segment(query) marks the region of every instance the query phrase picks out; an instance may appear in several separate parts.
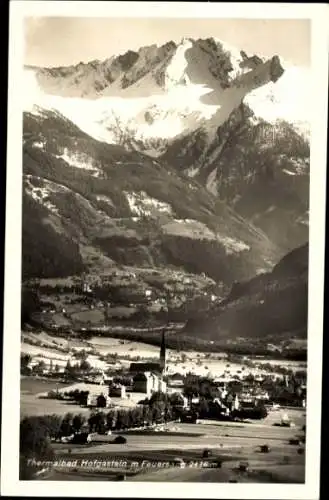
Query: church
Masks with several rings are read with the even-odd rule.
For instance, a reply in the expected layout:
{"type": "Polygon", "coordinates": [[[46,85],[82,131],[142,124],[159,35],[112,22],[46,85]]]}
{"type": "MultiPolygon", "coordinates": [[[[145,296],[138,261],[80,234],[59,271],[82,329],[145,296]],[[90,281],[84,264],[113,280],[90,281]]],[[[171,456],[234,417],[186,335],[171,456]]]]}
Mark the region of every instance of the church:
{"type": "Polygon", "coordinates": [[[150,372],[161,375],[161,376],[165,374],[166,370],[166,355],[165,334],[165,330],[162,333],[161,345],[160,350],[160,357],[159,362],[139,362],[131,363],[129,369],[130,373],[150,372]]]}
{"type": "Polygon", "coordinates": [[[162,378],[166,371],[166,356],[165,333],[163,330],[160,351],[160,358],[158,363],[154,362],[149,362],[131,363],[129,371],[133,376],[133,391],[143,393],[150,397],[153,392],[166,392],[167,388],[166,384],[162,378]]]}

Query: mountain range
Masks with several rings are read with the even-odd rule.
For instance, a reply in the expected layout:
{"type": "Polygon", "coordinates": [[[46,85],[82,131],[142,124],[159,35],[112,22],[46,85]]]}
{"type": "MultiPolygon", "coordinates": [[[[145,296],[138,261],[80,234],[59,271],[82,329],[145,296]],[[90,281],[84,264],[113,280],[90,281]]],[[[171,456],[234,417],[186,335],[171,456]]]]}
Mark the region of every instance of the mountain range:
{"type": "MultiPolygon", "coordinates": [[[[23,144],[23,280],[64,278],[75,275],[100,276],[114,269],[152,270],[165,275],[155,294],[165,292],[176,272],[198,285],[204,278],[204,284],[194,288],[192,301],[209,286],[223,300],[234,283],[268,275],[284,255],[306,244],[308,239],[309,148],[307,120],[295,111],[301,103],[287,105],[287,96],[293,100],[294,88],[286,82],[308,81],[302,70],[284,66],[277,55],[267,60],[235,49],[216,39],[194,40],[185,37],[179,44],[169,42],[160,47],[150,46],[105,60],[55,68],[24,67],[26,94],[24,105],[23,144]]],[[[184,286],[179,293],[181,305],[188,294],[184,286]]],[[[259,278],[266,288],[267,279],[259,278]]],[[[238,328],[230,326],[235,336],[238,328]]]]}

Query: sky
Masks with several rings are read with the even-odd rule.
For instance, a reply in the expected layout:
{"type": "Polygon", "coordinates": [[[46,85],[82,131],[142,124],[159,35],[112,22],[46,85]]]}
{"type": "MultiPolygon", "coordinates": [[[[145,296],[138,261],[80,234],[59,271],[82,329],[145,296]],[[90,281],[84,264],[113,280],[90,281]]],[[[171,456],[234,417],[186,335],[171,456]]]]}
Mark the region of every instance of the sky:
{"type": "Polygon", "coordinates": [[[178,42],[184,37],[201,38],[213,37],[218,38],[239,49],[265,57],[277,55],[290,64],[300,66],[309,66],[311,57],[311,32],[310,21],[302,19],[263,19],[213,19],[117,18],[55,17],[30,17],[25,19],[24,27],[25,47],[25,64],[41,66],[64,66],[97,59],[101,60],[124,53],[129,49],[136,50],[141,47],[154,44],[161,45],[171,40],[178,42]]]}

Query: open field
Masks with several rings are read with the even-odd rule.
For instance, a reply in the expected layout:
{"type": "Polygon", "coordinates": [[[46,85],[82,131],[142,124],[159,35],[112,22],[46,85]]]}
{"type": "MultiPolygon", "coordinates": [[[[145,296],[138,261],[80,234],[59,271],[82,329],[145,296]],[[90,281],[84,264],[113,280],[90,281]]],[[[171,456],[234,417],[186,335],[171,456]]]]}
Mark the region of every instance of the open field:
{"type": "Polygon", "coordinates": [[[88,343],[83,340],[72,338],[68,339],[63,337],[53,335],[43,331],[38,333],[34,332],[22,332],[22,341],[25,338],[31,341],[40,342],[46,346],[52,348],[56,348],[56,346],[63,348],[84,348],[88,347],[88,343]]]}
{"type": "MultiPolygon", "coordinates": [[[[158,356],[159,352],[159,347],[144,343],[107,337],[102,337],[94,337],[88,340],[88,345],[93,347],[101,354],[112,354],[117,353],[120,358],[120,355],[123,355],[139,356],[147,358],[150,357],[158,356]]],[[[170,355],[170,350],[168,350],[168,355],[170,355]]]]}
{"type": "MultiPolygon", "coordinates": [[[[100,360],[98,356],[116,355],[119,363],[126,365],[138,356],[140,361],[157,358],[159,354],[159,347],[144,343],[107,337],[95,336],[88,340],[82,341],[75,339],[69,341],[46,333],[34,334],[28,333],[28,341],[25,333],[22,337],[21,351],[37,358],[50,359],[60,366],[65,366],[68,359],[73,359],[74,351],[82,349],[93,353],[88,355],[88,362],[95,368],[105,370],[111,369],[111,364],[100,360]],[[58,347],[68,350],[66,352],[61,351],[58,347]]],[[[239,362],[228,362],[226,353],[206,353],[195,351],[175,351],[167,348],[167,366],[168,374],[178,372],[184,374],[192,372],[199,376],[228,377],[246,375],[250,373],[262,376],[269,372],[262,366],[266,363],[272,365],[272,373],[276,372],[275,367],[284,367],[295,371],[306,369],[306,363],[301,361],[280,360],[265,358],[247,357],[239,362]],[[247,366],[249,360],[255,363],[254,367],[247,366]]]]}
{"type": "Polygon", "coordinates": [[[21,394],[26,395],[26,394],[35,395],[53,390],[60,389],[64,389],[70,385],[62,382],[34,377],[21,377],[21,394]]]}
{"type": "MultiPolygon", "coordinates": [[[[131,434],[122,430],[120,434],[127,437],[127,445],[111,443],[113,436],[97,436],[91,446],[71,446],[59,444],[55,445],[58,452],[64,454],[68,453],[68,449],[71,448],[70,457],[85,455],[97,457],[101,453],[136,452],[150,450],[201,450],[205,448],[216,450],[249,448],[265,444],[275,448],[287,446],[287,450],[292,450],[296,453],[296,446],[288,444],[289,439],[301,434],[301,427],[289,428],[277,427],[263,421],[243,424],[220,422],[204,422],[200,424],[168,424],[167,428],[175,428],[178,432],[169,432],[170,440],[166,434],[154,432],[146,437],[144,432],[131,434]]],[[[281,421],[278,415],[275,420],[281,421]]]]}
{"type": "MultiPolygon", "coordinates": [[[[172,424],[165,426],[177,430],[177,434],[170,432],[170,437],[156,433],[152,435],[119,433],[127,437],[127,443],[123,445],[110,443],[114,436],[97,436],[97,442],[82,446],[55,444],[56,460],[61,462],[47,479],[58,480],[115,480],[118,473],[127,472],[127,480],[138,481],[190,481],[227,482],[234,479],[240,482],[291,482],[302,483],[304,479],[304,456],[297,453],[298,446],[289,445],[289,439],[300,433],[300,427],[292,428],[273,427],[269,422],[246,424],[228,424],[223,422],[194,424],[172,424]],[[160,463],[173,461],[176,457],[183,459],[186,465],[182,468],[169,466],[163,467],[160,463]],[[222,460],[222,468],[209,468],[209,462],[216,459],[222,460]],[[247,461],[250,469],[246,472],[237,471],[241,461],[247,461]],[[264,444],[270,445],[270,453],[260,454],[259,446],[264,444]],[[211,457],[204,459],[201,454],[205,448],[211,450],[211,457]],[[115,468],[109,462],[115,460],[120,464],[115,468]],[[135,462],[135,470],[131,470],[131,462],[135,462]]],[[[296,410],[294,414],[298,421],[303,422],[302,412],[296,410]]],[[[272,421],[277,418],[272,414],[272,421]]]]}
{"type": "MultiPolygon", "coordinates": [[[[27,416],[53,414],[64,415],[69,412],[89,414],[91,410],[81,406],[73,402],[46,398],[45,395],[49,391],[58,389],[60,391],[86,390],[92,392],[96,390],[100,390],[100,386],[95,384],[75,383],[64,383],[33,377],[21,377],[21,394],[20,409],[21,417],[27,416]]],[[[145,399],[145,394],[139,393],[131,393],[130,398],[124,399],[114,397],[110,398],[114,406],[125,408],[135,406],[140,400],[145,399]]],[[[103,386],[103,390],[107,391],[107,386],[103,386]]]]}
{"type": "MultiPolygon", "coordinates": [[[[299,437],[305,421],[305,409],[284,409],[280,411],[272,411],[264,420],[240,423],[203,420],[198,424],[173,423],[164,425],[164,430],[159,432],[119,431],[128,439],[126,444],[113,443],[114,435],[95,435],[92,443],[85,445],[77,445],[53,443],[56,457],[60,464],[39,479],[52,480],[74,480],[88,481],[117,480],[119,473],[127,474],[126,481],[190,481],[223,482],[233,481],[244,482],[291,482],[302,483],[304,479],[304,454],[298,454],[298,446],[289,444],[289,439],[299,437]],[[112,466],[94,465],[94,461],[103,463],[113,460],[120,460],[127,463],[148,461],[153,463],[171,461],[178,457],[186,461],[201,462],[204,448],[211,450],[211,457],[205,460],[221,459],[223,468],[216,469],[198,465],[191,466],[187,465],[183,468],[169,466],[165,468],[144,466],[134,470],[119,469],[112,466]],[[276,426],[281,420],[283,412],[287,414],[296,427],[288,428],[276,426]],[[237,471],[240,461],[247,461],[250,469],[245,472],[237,471]],[[271,448],[269,453],[260,453],[259,446],[266,444],[271,448]]],[[[69,402],[38,398],[39,394],[55,388],[76,388],[78,384],[71,385],[61,384],[52,381],[26,377],[21,380],[21,415],[39,415],[55,413],[62,415],[69,412],[89,414],[90,410],[69,402]]],[[[113,403],[121,404],[135,404],[144,395],[135,394],[132,401],[113,398],[113,403]]],[[[84,384],[79,388],[86,389],[88,385],[84,384]]]]}

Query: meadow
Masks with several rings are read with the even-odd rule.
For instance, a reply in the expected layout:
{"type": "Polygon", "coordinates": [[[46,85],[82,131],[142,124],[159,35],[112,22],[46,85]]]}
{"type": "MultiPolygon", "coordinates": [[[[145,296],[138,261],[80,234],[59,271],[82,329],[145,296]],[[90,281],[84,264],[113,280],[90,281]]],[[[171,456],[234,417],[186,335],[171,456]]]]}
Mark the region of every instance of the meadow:
{"type": "Polygon", "coordinates": [[[210,422],[203,421],[199,424],[167,424],[170,433],[152,433],[147,436],[142,433],[119,433],[127,437],[127,444],[113,444],[111,436],[98,436],[96,442],[89,445],[55,445],[56,459],[63,461],[61,466],[55,468],[51,476],[54,481],[64,477],[68,480],[116,480],[118,473],[127,473],[126,479],[136,481],[183,481],[228,482],[233,479],[239,482],[262,482],[303,483],[305,471],[304,455],[298,452],[300,447],[289,444],[290,439],[299,435],[305,419],[301,410],[294,410],[290,416],[296,420],[296,428],[283,428],[272,425],[280,419],[279,414],[273,412],[266,422],[247,424],[227,424],[223,422],[210,422]],[[161,467],[160,463],[171,461],[175,459],[185,460],[185,467],[161,467]],[[130,463],[135,461],[135,470],[129,469],[129,465],[116,467],[107,464],[112,460],[130,463]],[[207,464],[214,460],[221,460],[222,468],[210,468],[207,464]],[[269,445],[269,453],[260,453],[260,446],[265,444],[269,445]],[[247,463],[247,471],[242,471],[239,467],[241,463],[247,463]],[[209,450],[209,458],[203,459],[204,449],[209,450]]]}

